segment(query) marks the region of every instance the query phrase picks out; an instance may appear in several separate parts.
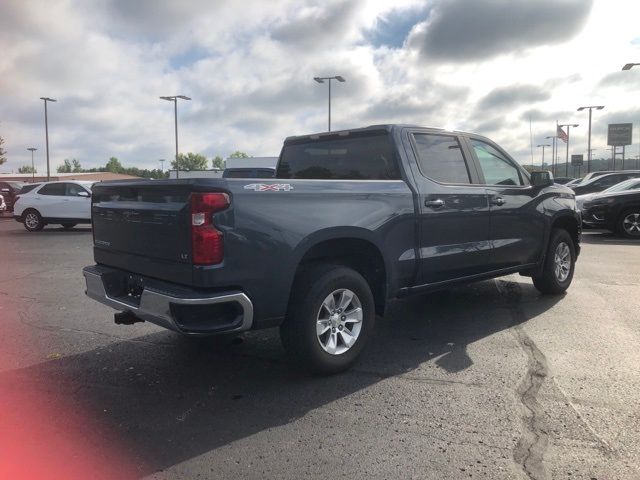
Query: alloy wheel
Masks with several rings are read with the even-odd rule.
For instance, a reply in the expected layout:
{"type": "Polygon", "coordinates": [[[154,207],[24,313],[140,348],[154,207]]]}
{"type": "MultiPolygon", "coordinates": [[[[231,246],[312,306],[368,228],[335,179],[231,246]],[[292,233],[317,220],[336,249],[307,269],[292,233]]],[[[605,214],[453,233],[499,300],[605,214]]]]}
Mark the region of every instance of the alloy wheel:
{"type": "Polygon", "coordinates": [[[362,329],[363,314],[361,302],[353,291],[346,289],[338,289],[329,294],[322,303],[318,312],[316,328],[317,338],[323,350],[332,355],[339,355],[345,353],[355,344],[362,329]]]}

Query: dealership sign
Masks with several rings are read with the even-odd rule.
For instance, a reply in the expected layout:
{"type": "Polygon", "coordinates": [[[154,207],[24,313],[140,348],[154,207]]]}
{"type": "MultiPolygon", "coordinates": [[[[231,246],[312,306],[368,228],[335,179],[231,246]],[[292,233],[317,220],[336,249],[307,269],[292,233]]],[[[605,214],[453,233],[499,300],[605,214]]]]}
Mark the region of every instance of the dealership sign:
{"type": "Polygon", "coordinates": [[[608,139],[607,144],[611,146],[624,146],[632,144],[632,123],[624,123],[620,124],[608,124],[608,139]]]}
{"type": "Polygon", "coordinates": [[[575,154],[571,155],[571,165],[578,166],[584,165],[583,164],[583,155],[581,154],[575,154]]]}

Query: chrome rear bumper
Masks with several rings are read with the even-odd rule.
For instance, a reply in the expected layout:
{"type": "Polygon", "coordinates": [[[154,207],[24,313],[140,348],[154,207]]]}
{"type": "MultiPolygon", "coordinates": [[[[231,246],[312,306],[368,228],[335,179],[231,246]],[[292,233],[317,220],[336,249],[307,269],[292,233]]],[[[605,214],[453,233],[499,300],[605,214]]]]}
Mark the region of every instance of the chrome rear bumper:
{"type": "MultiPolygon", "coordinates": [[[[131,312],[137,317],[168,329],[189,335],[209,335],[219,333],[238,332],[250,329],[253,322],[253,305],[249,298],[243,292],[223,292],[210,296],[194,291],[190,293],[181,287],[174,292],[170,292],[170,284],[163,283],[161,289],[145,285],[136,302],[121,296],[110,296],[107,292],[103,276],[107,273],[113,274],[114,270],[98,266],[92,266],[83,268],[83,274],[86,281],[86,295],[95,300],[116,310],[131,312]],[[231,304],[238,310],[238,314],[227,321],[220,322],[220,318],[202,318],[202,328],[195,328],[186,327],[178,312],[201,307],[211,307],[215,312],[215,306],[222,306],[231,304]]],[[[192,313],[190,322],[193,326],[192,313]]],[[[126,271],[121,273],[126,276],[126,271]]]]}

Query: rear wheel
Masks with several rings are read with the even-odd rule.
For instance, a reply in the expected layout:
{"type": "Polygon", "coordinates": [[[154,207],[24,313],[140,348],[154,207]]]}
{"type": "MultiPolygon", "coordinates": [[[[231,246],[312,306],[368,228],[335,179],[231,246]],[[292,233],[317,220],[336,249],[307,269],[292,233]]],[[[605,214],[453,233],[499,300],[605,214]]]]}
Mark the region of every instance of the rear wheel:
{"type": "Polygon", "coordinates": [[[632,208],[624,211],[620,216],[618,223],[618,229],[619,233],[628,238],[636,238],[640,239],[640,208],[632,208]]]}
{"type": "Polygon", "coordinates": [[[63,223],[62,226],[65,229],[69,229],[73,228],[78,224],[74,223],[63,223]]]}
{"type": "Polygon", "coordinates": [[[572,237],[566,230],[558,229],[554,229],[551,234],[541,274],[533,277],[534,286],[541,292],[547,294],[559,294],[564,292],[570,285],[573,277],[576,257],[575,254],[575,248],[572,237]]]}
{"type": "Polygon", "coordinates": [[[44,226],[44,223],[42,218],[38,211],[31,209],[26,211],[23,215],[24,215],[24,225],[27,230],[33,232],[42,230],[44,226]]]}
{"type": "Polygon", "coordinates": [[[338,265],[319,265],[302,274],[293,293],[287,317],[280,330],[283,345],[294,362],[315,373],[330,374],[345,370],[353,364],[362,351],[374,325],[375,319],[375,309],[373,295],[367,282],[357,271],[338,265]]]}

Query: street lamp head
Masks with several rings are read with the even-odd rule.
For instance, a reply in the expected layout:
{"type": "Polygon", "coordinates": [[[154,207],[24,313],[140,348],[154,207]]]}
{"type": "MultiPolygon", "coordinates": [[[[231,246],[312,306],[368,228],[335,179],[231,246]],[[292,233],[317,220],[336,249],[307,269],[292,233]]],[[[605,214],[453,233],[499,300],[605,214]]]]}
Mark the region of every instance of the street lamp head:
{"type": "Polygon", "coordinates": [[[319,83],[324,83],[324,79],[320,77],[314,77],[314,80],[319,83]]]}
{"type": "Polygon", "coordinates": [[[27,150],[32,152],[37,150],[38,149],[34,147],[30,147],[28,148],[27,149],[27,150]]]}
{"type": "Polygon", "coordinates": [[[537,147],[550,147],[550,145],[546,144],[541,144],[537,145],[537,147]]]}
{"type": "Polygon", "coordinates": [[[622,68],[623,72],[625,70],[630,70],[632,67],[640,65],[640,63],[626,63],[622,68]]]}
{"type": "Polygon", "coordinates": [[[52,102],[56,102],[57,100],[52,98],[46,97],[41,97],[39,98],[45,101],[45,102],[48,101],[52,102]]]}
{"type": "Polygon", "coordinates": [[[580,126],[578,125],[580,124],[571,124],[570,126],[575,128],[576,127],[580,126]]]}
{"type": "Polygon", "coordinates": [[[176,98],[179,98],[185,100],[191,100],[191,98],[187,96],[183,95],[177,95],[176,98]]]}
{"type": "Polygon", "coordinates": [[[175,97],[171,96],[160,96],[159,98],[164,100],[171,101],[175,101],[175,97]]]}
{"type": "Polygon", "coordinates": [[[545,137],[545,139],[553,139],[558,137],[556,136],[549,136],[545,137]]]}
{"type": "Polygon", "coordinates": [[[338,75],[338,76],[333,77],[340,82],[346,82],[346,81],[343,77],[338,75]]]}

